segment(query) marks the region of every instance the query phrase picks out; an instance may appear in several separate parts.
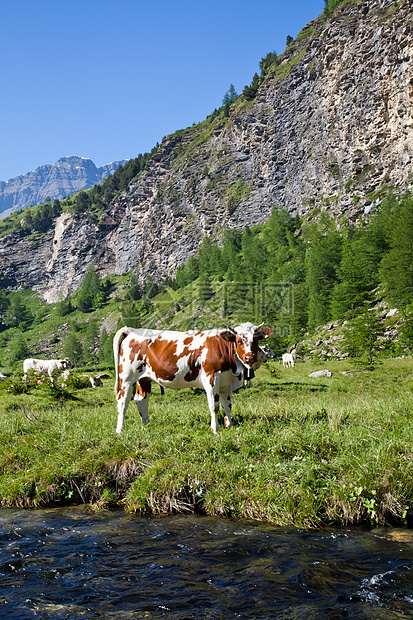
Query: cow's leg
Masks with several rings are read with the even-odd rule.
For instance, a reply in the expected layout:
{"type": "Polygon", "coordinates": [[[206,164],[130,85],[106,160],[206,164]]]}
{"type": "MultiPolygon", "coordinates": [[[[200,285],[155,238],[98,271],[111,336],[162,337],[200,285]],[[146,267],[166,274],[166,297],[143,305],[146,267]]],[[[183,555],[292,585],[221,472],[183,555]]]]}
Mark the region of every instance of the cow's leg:
{"type": "Polygon", "coordinates": [[[134,398],[140,414],[143,425],[149,423],[148,409],[148,405],[149,397],[151,390],[151,381],[148,379],[143,379],[138,381],[136,385],[136,392],[134,398]]]}
{"type": "Polygon", "coordinates": [[[116,433],[120,433],[122,429],[124,421],[124,417],[132,396],[133,386],[133,382],[131,381],[124,382],[120,380],[119,385],[119,390],[116,395],[117,403],[118,415],[116,433]]]}
{"type": "Polygon", "coordinates": [[[218,433],[217,432],[217,417],[219,409],[219,396],[218,392],[214,388],[214,387],[208,384],[205,389],[207,396],[211,417],[211,429],[214,434],[218,433]]]}
{"type": "Polygon", "coordinates": [[[231,393],[227,394],[221,394],[220,397],[223,410],[224,414],[224,421],[225,427],[230,427],[231,425],[231,405],[232,407],[231,398],[231,393]]]}

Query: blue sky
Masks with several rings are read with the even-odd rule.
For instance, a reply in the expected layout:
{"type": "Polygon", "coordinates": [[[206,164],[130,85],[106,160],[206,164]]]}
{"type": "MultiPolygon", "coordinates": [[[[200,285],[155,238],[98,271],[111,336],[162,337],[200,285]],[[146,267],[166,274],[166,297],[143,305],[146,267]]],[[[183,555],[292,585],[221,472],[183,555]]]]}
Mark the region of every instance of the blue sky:
{"type": "Polygon", "coordinates": [[[181,0],[145,0],[0,0],[0,7],[0,180],[7,180],[68,155],[76,155],[91,158],[97,166],[121,159],[131,158],[148,151],[166,135],[200,121],[222,104],[222,100],[231,83],[239,94],[250,83],[255,72],[259,72],[259,60],[269,52],[283,53],[287,35],[295,37],[304,26],[322,12],[325,0],[211,0],[204,2],[181,0]]]}

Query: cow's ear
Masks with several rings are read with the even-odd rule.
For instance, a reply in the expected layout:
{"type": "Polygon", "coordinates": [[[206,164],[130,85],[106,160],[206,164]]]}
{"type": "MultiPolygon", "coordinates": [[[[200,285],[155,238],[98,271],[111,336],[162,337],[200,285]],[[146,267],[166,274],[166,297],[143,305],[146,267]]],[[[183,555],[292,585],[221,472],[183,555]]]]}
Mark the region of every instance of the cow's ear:
{"type": "Polygon", "coordinates": [[[267,328],[262,328],[257,335],[257,336],[259,340],[267,338],[273,335],[274,331],[272,328],[271,328],[265,327],[267,328]]]}
{"type": "Polygon", "coordinates": [[[222,330],[219,335],[225,340],[229,342],[234,342],[236,339],[236,333],[229,330],[222,330]]]}

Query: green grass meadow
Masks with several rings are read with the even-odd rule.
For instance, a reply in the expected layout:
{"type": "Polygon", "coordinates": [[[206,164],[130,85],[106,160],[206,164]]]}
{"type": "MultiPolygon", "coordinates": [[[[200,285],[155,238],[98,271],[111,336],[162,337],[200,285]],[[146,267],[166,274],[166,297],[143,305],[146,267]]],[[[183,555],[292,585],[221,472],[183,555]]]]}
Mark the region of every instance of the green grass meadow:
{"type": "Polygon", "coordinates": [[[37,507],[89,502],[94,509],[120,507],[142,513],[164,513],[196,511],[206,514],[261,520],[284,526],[317,527],[328,524],[378,524],[413,525],[413,362],[408,359],[388,359],[371,371],[342,375],[343,371],[356,368],[349,362],[297,363],[294,369],[284,369],[280,364],[271,362],[259,368],[251,388],[233,394],[233,427],[224,430],[222,423],[217,437],[210,432],[210,419],[205,392],[190,390],[166,390],[163,397],[154,384],[149,406],[150,424],[143,428],[134,402],[129,407],[122,435],[115,435],[116,409],[113,391],[114,378],[106,379],[101,388],[56,390],[56,394],[46,386],[33,387],[28,393],[13,393],[13,379],[0,384],[0,506],[37,507]],[[332,377],[310,378],[308,373],[326,368],[334,372],[332,377]]]}

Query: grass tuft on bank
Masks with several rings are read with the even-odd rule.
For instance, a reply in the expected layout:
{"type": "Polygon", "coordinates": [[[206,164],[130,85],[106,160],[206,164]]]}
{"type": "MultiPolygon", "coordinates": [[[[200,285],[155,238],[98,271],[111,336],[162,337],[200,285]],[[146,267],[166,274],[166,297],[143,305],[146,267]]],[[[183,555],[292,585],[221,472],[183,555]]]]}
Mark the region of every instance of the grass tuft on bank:
{"type": "Polygon", "coordinates": [[[233,397],[233,428],[221,428],[217,437],[209,431],[209,415],[205,393],[192,390],[167,391],[163,397],[155,385],[149,405],[150,424],[143,428],[135,405],[131,403],[121,436],[115,435],[116,413],[112,379],[105,380],[102,389],[72,389],[67,395],[40,387],[24,393],[13,393],[10,380],[0,384],[0,506],[36,507],[88,502],[97,510],[121,505],[129,511],[156,513],[198,511],[206,514],[263,520],[285,526],[315,527],[327,524],[413,524],[413,371],[412,360],[388,360],[372,371],[343,375],[342,371],[352,369],[351,362],[298,363],[294,369],[285,369],[274,362],[260,368],[251,389],[239,390],[233,397]],[[332,377],[310,378],[308,373],[326,367],[333,372],[332,377]]]}

